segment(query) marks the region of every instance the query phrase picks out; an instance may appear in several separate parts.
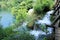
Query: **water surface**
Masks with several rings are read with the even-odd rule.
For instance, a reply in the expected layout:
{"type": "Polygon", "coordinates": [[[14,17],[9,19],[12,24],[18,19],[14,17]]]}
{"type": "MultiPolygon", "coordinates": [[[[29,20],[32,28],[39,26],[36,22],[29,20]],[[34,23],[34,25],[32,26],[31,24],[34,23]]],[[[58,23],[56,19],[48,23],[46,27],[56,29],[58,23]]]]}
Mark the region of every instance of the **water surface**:
{"type": "Polygon", "coordinates": [[[1,24],[4,28],[10,26],[13,22],[13,17],[11,13],[6,11],[1,11],[0,14],[0,18],[1,16],[0,21],[1,24]]]}

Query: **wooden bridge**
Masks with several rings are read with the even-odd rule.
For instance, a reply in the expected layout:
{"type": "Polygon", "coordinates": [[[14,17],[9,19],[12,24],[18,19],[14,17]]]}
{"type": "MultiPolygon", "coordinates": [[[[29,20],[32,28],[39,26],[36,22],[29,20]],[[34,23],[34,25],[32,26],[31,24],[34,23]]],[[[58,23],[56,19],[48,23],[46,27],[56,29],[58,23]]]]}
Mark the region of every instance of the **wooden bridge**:
{"type": "Polygon", "coordinates": [[[54,18],[54,20],[52,24],[55,28],[55,40],[60,40],[60,0],[55,0],[56,4],[55,2],[54,13],[52,14],[54,18]]]}

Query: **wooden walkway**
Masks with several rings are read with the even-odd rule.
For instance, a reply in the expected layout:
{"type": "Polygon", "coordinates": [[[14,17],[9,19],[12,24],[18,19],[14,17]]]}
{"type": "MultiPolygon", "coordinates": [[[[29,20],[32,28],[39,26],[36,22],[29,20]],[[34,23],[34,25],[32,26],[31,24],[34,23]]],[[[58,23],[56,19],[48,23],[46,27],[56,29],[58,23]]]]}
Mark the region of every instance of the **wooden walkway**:
{"type": "Polygon", "coordinates": [[[52,24],[55,28],[55,40],[60,40],[60,0],[56,0],[56,3],[54,9],[55,10],[53,14],[54,18],[55,18],[52,24]]]}

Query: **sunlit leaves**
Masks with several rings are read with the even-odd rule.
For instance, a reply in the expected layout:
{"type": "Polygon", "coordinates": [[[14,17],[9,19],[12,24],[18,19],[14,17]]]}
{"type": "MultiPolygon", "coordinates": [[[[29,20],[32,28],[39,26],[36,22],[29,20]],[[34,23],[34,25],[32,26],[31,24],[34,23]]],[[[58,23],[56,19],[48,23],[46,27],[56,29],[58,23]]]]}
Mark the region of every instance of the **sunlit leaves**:
{"type": "Polygon", "coordinates": [[[12,13],[16,18],[17,23],[18,22],[23,21],[26,19],[27,15],[27,8],[26,10],[25,6],[18,6],[18,9],[17,7],[13,7],[12,9],[12,13]]]}

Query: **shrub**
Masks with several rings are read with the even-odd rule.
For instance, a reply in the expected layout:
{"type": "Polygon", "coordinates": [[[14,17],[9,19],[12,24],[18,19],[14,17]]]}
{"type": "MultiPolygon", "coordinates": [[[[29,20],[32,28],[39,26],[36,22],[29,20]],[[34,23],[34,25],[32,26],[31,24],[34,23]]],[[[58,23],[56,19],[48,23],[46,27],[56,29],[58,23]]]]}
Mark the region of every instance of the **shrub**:
{"type": "Polygon", "coordinates": [[[26,17],[28,17],[27,13],[29,9],[33,7],[32,5],[33,1],[31,0],[27,0],[23,1],[16,6],[12,7],[12,10],[11,8],[13,16],[15,16],[16,22],[16,23],[20,25],[21,22],[22,24],[22,22],[27,20],[28,18],[26,17]]]}
{"type": "Polygon", "coordinates": [[[16,34],[12,35],[9,37],[2,39],[5,40],[34,40],[34,37],[28,33],[19,33],[21,34],[16,34]]]}
{"type": "Polygon", "coordinates": [[[1,25],[0,26],[0,40],[4,38],[6,35],[6,34],[1,25]]]}
{"type": "Polygon", "coordinates": [[[27,10],[25,6],[18,6],[18,9],[17,7],[13,7],[12,10],[13,17],[14,15],[16,19],[16,23],[19,23],[24,21],[25,19],[26,21],[27,14],[27,10]]]}
{"type": "Polygon", "coordinates": [[[33,8],[33,0],[27,0],[25,1],[27,9],[29,10],[29,9],[33,8]]]}
{"type": "Polygon", "coordinates": [[[28,33],[21,33],[20,35],[20,39],[23,40],[34,40],[34,37],[28,33]]]}
{"type": "Polygon", "coordinates": [[[13,34],[16,34],[18,32],[14,32],[13,29],[17,28],[16,27],[10,26],[4,29],[5,34],[6,32],[6,37],[7,37],[13,34]]]}
{"type": "Polygon", "coordinates": [[[37,0],[34,6],[34,8],[36,11],[36,12],[40,14],[41,13],[51,10],[53,6],[53,0],[37,0]]]}

